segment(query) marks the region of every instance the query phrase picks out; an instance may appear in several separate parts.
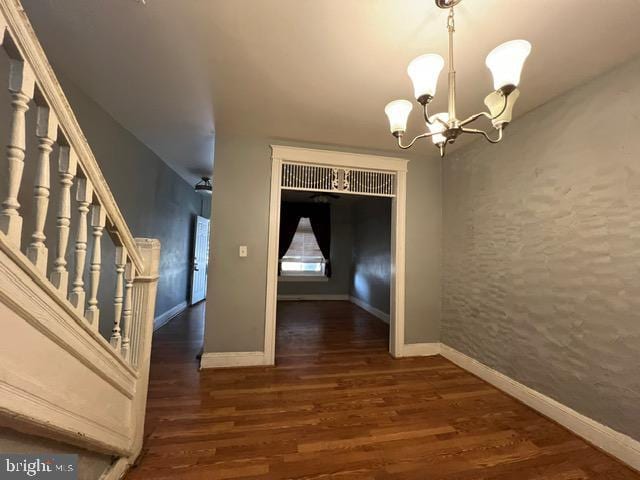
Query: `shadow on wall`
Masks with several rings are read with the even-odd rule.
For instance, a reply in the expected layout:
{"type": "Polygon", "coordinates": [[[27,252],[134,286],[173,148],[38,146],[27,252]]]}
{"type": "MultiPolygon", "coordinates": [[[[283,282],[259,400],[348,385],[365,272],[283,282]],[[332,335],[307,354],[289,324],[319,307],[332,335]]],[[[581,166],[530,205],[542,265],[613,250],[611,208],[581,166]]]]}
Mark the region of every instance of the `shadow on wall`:
{"type": "Polygon", "coordinates": [[[352,215],[353,223],[353,243],[351,269],[350,295],[386,314],[390,314],[391,266],[391,224],[392,204],[390,198],[367,197],[354,204],[352,215]]]}

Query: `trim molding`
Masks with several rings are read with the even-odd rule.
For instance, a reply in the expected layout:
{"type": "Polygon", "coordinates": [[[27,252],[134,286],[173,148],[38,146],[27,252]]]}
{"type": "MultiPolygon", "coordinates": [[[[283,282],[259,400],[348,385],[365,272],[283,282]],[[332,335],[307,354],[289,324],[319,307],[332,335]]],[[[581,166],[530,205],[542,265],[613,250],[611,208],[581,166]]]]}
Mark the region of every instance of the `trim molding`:
{"type": "Polygon", "coordinates": [[[23,318],[46,337],[67,351],[99,376],[119,390],[129,398],[133,398],[135,391],[135,382],[138,375],[96,330],[92,329],[88,324],[63,296],[43,276],[38,274],[32,264],[19,252],[9,246],[5,236],[0,231],[0,301],[23,318]]]}
{"type": "Polygon", "coordinates": [[[433,356],[441,354],[441,344],[436,342],[437,343],[426,343],[404,344],[399,355],[396,357],[412,357],[429,356],[433,356]]]}
{"type": "Polygon", "coordinates": [[[360,299],[354,296],[349,296],[348,300],[366,311],[381,320],[387,324],[390,324],[390,315],[386,313],[381,310],[374,307],[360,299]]]}
{"type": "Polygon", "coordinates": [[[324,150],[307,148],[276,145],[271,145],[273,158],[311,164],[359,168],[368,169],[368,168],[386,171],[403,172],[407,172],[407,164],[410,160],[401,158],[368,154],[346,152],[334,150],[324,150]]]}
{"type": "Polygon", "coordinates": [[[169,309],[160,315],[154,318],[154,331],[160,328],[166,324],[176,316],[181,313],[188,308],[188,303],[186,300],[169,309]]]}
{"type": "Polygon", "coordinates": [[[349,295],[345,294],[284,294],[276,296],[279,301],[349,301],[349,295]]]}
{"type": "Polygon", "coordinates": [[[271,162],[268,245],[265,312],[264,346],[265,364],[275,365],[275,341],[278,277],[277,273],[281,194],[282,165],[285,161],[316,165],[376,169],[382,171],[395,172],[396,194],[392,199],[391,244],[391,290],[389,350],[392,356],[400,356],[404,341],[405,270],[406,216],[406,189],[408,160],[400,158],[334,151],[271,145],[272,152],[271,162]]]}
{"type": "Polygon", "coordinates": [[[555,421],[600,449],[615,457],[634,469],[640,471],[640,442],[577,412],[569,407],[549,397],[526,386],[466,355],[442,343],[441,354],[447,359],[517,399],[547,417],[555,421]]]}
{"type": "Polygon", "coordinates": [[[200,369],[215,368],[225,368],[240,367],[261,366],[272,365],[265,352],[253,351],[251,352],[215,352],[203,353],[201,360],[200,369]]]}

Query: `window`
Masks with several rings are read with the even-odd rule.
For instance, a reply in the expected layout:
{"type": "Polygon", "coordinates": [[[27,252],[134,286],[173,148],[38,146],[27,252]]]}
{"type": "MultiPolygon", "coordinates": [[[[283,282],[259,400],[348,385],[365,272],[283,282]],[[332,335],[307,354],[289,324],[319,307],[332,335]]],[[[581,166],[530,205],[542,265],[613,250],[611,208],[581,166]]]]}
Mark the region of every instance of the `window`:
{"type": "Polygon", "coordinates": [[[309,218],[302,217],[299,222],[293,239],[289,248],[282,259],[281,264],[282,275],[290,276],[324,276],[325,270],[325,260],[319,247],[311,226],[309,218]]]}

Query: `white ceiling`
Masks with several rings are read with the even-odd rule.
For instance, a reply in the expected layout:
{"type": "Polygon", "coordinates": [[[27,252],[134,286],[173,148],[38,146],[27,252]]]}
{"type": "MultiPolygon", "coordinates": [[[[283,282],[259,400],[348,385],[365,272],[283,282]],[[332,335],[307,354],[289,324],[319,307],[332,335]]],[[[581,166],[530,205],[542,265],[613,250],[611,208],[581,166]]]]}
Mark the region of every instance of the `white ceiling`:
{"type": "MultiPolygon", "coordinates": [[[[433,51],[446,57],[445,12],[436,8],[432,0],[146,0],[146,6],[134,0],[22,0],[52,63],[190,182],[211,169],[215,125],[217,131],[235,131],[321,143],[394,150],[394,139],[389,135],[383,107],[391,99],[413,95],[405,66],[416,55],[433,51]]],[[[492,83],[484,62],[486,54],[499,43],[514,38],[528,38],[534,48],[525,67],[516,117],[640,52],[640,0],[464,0],[457,9],[456,57],[460,117],[479,111],[492,83]]],[[[446,76],[442,74],[433,111],[445,109],[446,76]]],[[[419,115],[415,109],[410,133],[420,133],[419,115]]],[[[424,154],[435,154],[433,147],[423,144],[424,154]]]]}

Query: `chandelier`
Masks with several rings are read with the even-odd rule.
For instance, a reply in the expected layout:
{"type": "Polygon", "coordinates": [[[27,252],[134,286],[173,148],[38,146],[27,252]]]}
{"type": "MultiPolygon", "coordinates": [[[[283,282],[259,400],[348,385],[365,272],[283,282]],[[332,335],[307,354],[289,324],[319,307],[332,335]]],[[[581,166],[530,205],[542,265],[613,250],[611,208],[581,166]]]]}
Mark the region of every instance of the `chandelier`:
{"type": "Polygon", "coordinates": [[[427,131],[417,136],[407,144],[403,146],[402,139],[406,131],[408,118],[413,106],[411,102],[404,100],[395,100],[386,105],[385,112],[389,120],[391,133],[397,138],[398,146],[403,149],[411,148],[418,139],[430,138],[440,151],[440,157],[444,156],[447,144],[453,144],[458,136],[465,134],[481,135],[491,143],[499,143],[503,137],[503,130],[511,120],[513,107],[520,94],[518,86],[523,65],[531,50],[531,44],[524,40],[514,40],[501,44],[489,53],[486,59],[486,64],[493,76],[494,91],[485,98],[484,102],[490,112],[477,113],[463,120],[459,120],[456,115],[456,73],[454,67],[453,38],[455,30],[454,15],[454,7],[462,0],[434,0],[438,8],[449,9],[447,27],[449,36],[448,45],[448,111],[429,115],[428,106],[435,96],[438,78],[444,66],[444,60],[440,55],[434,54],[421,55],[410,62],[407,71],[413,84],[415,97],[422,108],[427,131]],[[481,117],[489,118],[497,134],[493,137],[483,130],[466,127],[481,117]]]}

